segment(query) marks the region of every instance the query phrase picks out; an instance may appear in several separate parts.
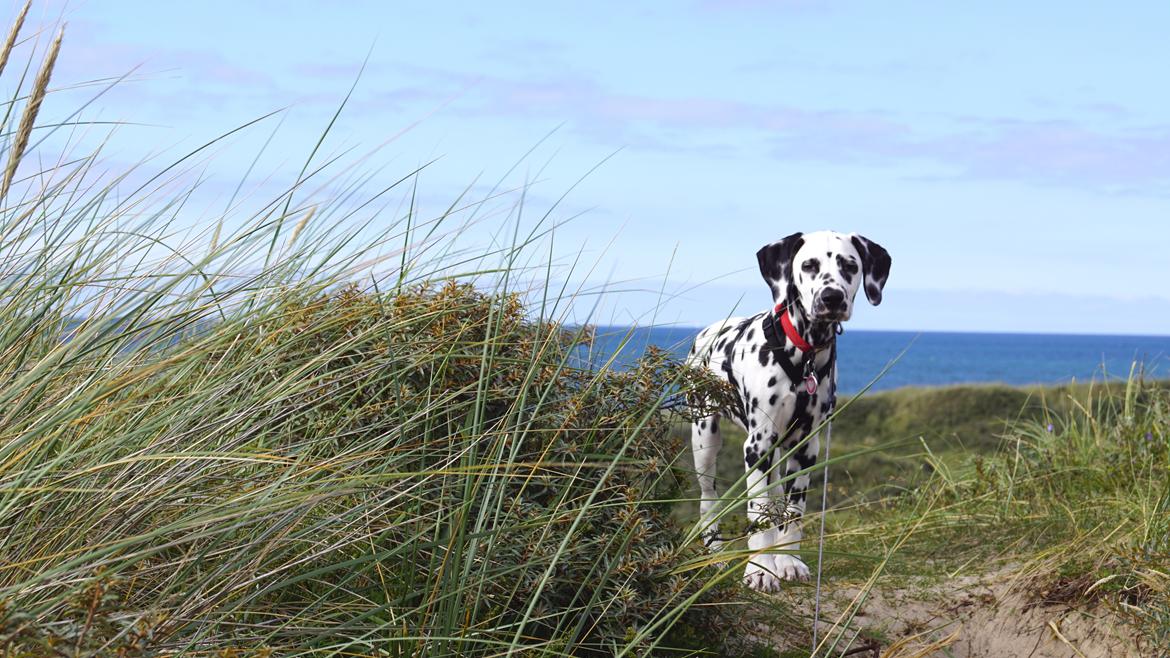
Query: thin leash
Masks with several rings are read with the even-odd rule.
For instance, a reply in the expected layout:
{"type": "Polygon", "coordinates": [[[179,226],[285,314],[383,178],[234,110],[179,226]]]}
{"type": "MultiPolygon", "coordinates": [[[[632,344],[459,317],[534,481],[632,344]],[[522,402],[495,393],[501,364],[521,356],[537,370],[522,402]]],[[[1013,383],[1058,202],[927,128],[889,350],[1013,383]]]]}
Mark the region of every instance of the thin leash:
{"type": "Polygon", "coordinates": [[[827,505],[828,489],[827,490],[831,436],[831,430],[832,424],[830,420],[825,429],[825,465],[823,471],[822,498],[822,505],[819,534],[815,592],[814,621],[812,636],[812,648],[810,654],[810,658],[817,652],[818,642],[819,618],[821,604],[821,590],[825,521],[827,505]]]}
{"type": "MultiPolygon", "coordinates": [[[[821,592],[825,521],[827,509],[829,464],[831,443],[831,433],[832,423],[830,419],[826,424],[825,431],[825,448],[822,489],[822,504],[819,533],[815,593],[814,620],[810,658],[814,657],[818,647],[819,618],[821,605],[821,592]]],[[[835,395],[835,381],[836,371],[835,366],[829,377],[833,378],[830,386],[835,395]]],[[[839,323],[836,329],[837,336],[843,333],[843,329],[839,323]]]]}

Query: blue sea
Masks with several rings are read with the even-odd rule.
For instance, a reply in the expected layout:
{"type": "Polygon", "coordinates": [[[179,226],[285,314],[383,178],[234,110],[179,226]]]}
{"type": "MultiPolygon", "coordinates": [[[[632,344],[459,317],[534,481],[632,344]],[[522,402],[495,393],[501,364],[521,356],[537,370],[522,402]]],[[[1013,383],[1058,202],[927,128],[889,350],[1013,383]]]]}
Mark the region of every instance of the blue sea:
{"type": "MultiPolygon", "coordinates": [[[[1125,378],[1136,360],[1151,378],[1170,378],[1170,336],[1131,336],[874,331],[848,330],[838,338],[839,391],[852,394],[865,387],[892,361],[905,350],[905,354],[872,386],[871,391],[911,386],[935,386],[966,383],[1047,384],[1125,378]]],[[[650,345],[658,346],[681,358],[686,355],[699,328],[660,327],[656,328],[600,327],[588,358],[596,363],[607,360],[616,353],[615,366],[626,367],[650,345]]]]}

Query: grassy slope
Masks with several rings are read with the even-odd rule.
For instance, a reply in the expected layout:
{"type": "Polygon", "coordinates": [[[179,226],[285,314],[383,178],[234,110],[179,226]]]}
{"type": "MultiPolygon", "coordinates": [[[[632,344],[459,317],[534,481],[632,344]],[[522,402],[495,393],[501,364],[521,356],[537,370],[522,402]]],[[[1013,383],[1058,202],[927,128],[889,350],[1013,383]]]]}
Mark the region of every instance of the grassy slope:
{"type": "MultiPolygon", "coordinates": [[[[1036,420],[1019,420],[1008,425],[1000,450],[942,464],[913,490],[883,505],[871,505],[832,520],[838,551],[849,554],[881,554],[892,538],[914,530],[886,571],[895,583],[909,576],[932,576],[945,584],[960,575],[1008,569],[1029,604],[1045,607],[1104,610],[1102,624],[1129,623],[1132,634],[1146,643],[1141,652],[1170,652],[1170,389],[1163,383],[1132,381],[1105,387],[1084,386],[1043,393],[1048,411],[1036,420]]],[[[869,573],[869,564],[855,564],[859,573],[869,573]]],[[[847,575],[848,559],[834,568],[847,575]]]]}
{"type": "MultiPolygon", "coordinates": [[[[834,455],[874,448],[878,451],[849,458],[832,470],[835,511],[828,516],[826,576],[832,588],[857,588],[888,555],[874,588],[903,592],[908,583],[929,583],[933,594],[945,593],[958,576],[978,577],[1007,568],[1028,591],[1027,601],[1076,607],[1103,605],[1152,646],[1170,643],[1170,525],[1170,436],[1170,389],[1165,382],[1134,382],[1017,388],[996,385],[894,390],[865,396],[847,407],[833,424],[834,455]],[[893,549],[902,535],[908,539],[893,549]]],[[[726,486],[742,474],[738,453],[744,435],[734,427],[727,429],[720,476],[726,486]]],[[[805,517],[815,524],[815,511],[805,517]]]]}
{"type": "MultiPolygon", "coordinates": [[[[832,423],[832,455],[845,459],[831,468],[831,487],[835,504],[878,501],[924,482],[939,464],[958,468],[975,455],[990,455],[1000,448],[1014,424],[1026,422],[1046,423],[1082,404],[1094,393],[1117,392],[1124,382],[1109,385],[1074,384],[1051,386],[1013,387],[999,384],[967,385],[927,388],[906,388],[867,394],[855,400],[843,397],[839,405],[842,409],[832,423]],[[854,457],[848,455],[863,451],[867,452],[854,457]]],[[[744,474],[741,459],[745,432],[730,422],[721,423],[724,440],[719,462],[719,485],[721,493],[744,474]]],[[[689,442],[689,425],[678,424],[672,429],[680,439],[689,442]]],[[[681,459],[689,469],[690,454],[681,459]]]]}

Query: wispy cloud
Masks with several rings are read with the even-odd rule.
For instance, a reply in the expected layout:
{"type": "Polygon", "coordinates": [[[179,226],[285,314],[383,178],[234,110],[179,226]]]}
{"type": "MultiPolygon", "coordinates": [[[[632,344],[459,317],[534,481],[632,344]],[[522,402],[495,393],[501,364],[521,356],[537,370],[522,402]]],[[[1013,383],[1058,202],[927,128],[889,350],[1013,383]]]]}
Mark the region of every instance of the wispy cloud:
{"type": "MultiPolygon", "coordinates": [[[[1125,107],[1111,103],[1082,104],[1074,108],[1054,106],[1050,114],[1080,117],[1048,120],[986,117],[913,116],[891,111],[807,107],[697,95],[668,97],[622,91],[603,83],[594,75],[560,61],[556,42],[522,39],[509,47],[493,46],[488,56],[516,61],[541,60],[542,65],[481,73],[381,60],[371,63],[347,112],[367,118],[395,114],[422,116],[438,109],[444,116],[493,121],[567,123],[568,130],[604,146],[720,158],[765,157],[780,161],[868,167],[904,166],[918,177],[957,180],[999,180],[1094,189],[1099,191],[1162,195],[1170,192],[1170,125],[1132,126],[1125,107]]],[[[106,73],[121,73],[139,64],[159,77],[178,76],[182,85],[133,84],[117,92],[123,102],[150,103],[178,113],[238,108],[237,116],[289,105],[335,107],[344,88],[357,77],[360,63],[292,62],[280,73],[240,64],[209,49],[175,48],[145,57],[138,47],[102,41],[83,33],[66,52],[62,68],[94,74],[92,62],[101,61],[106,73]]],[[[812,1],[787,3],[789,9],[823,5],[812,1]]]]}
{"type": "Polygon", "coordinates": [[[876,165],[906,163],[930,164],[939,167],[939,177],[953,179],[1008,180],[1038,184],[1089,187],[1105,191],[1163,193],[1170,191],[1170,126],[1107,132],[1070,121],[1036,121],[1002,119],[985,121],[975,127],[956,124],[951,131],[933,134],[914,130],[907,122],[881,121],[870,123],[810,122],[771,138],[772,155],[778,159],[876,165]]]}
{"type": "MultiPolygon", "coordinates": [[[[935,177],[951,179],[1006,180],[1045,185],[1089,187],[1112,192],[1165,193],[1170,187],[1170,125],[1126,128],[1120,121],[1105,129],[1090,121],[965,117],[905,117],[892,112],[815,109],[698,97],[668,98],[612,92],[593,79],[574,73],[521,80],[495,76],[475,76],[456,72],[418,69],[411,73],[429,80],[426,84],[409,85],[385,94],[387,101],[438,102],[459,90],[464,95],[449,111],[459,116],[528,119],[569,120],[573,129],[594,139],[615,146],[697,152],[727,157],[750,155],[757,144],[765,144],[768,156],[785,161],[870,166],[907,165],[936,167],[935,177]]],[[[1094,110],[1117,115],[1125,111],[1119,105],[1094,110]]]]}
{"type": "Polygon", "coordinates": [[[699,9],[710,11],[750,11],[756,13],[763,11],[781,11],[789,13],[822,13],[828,11],[837,5],[841,4],[839,0],[700,0],[696,4],[699,9]]]}

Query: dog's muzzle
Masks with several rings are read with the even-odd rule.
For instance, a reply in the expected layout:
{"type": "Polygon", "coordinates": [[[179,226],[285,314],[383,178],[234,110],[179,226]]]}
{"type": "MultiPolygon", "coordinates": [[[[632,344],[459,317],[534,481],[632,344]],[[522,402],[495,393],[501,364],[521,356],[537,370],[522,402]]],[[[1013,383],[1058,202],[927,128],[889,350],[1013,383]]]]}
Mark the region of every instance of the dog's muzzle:
{"type": "Polygon", "coordinates": [[[817,296],[814,301],[813,308],[813,314],[818,318],[833,320],[841,319],[846,313],[848,305],[844,291],[836,288],[824,288],[817,296]]]}

